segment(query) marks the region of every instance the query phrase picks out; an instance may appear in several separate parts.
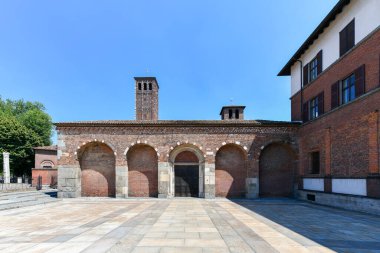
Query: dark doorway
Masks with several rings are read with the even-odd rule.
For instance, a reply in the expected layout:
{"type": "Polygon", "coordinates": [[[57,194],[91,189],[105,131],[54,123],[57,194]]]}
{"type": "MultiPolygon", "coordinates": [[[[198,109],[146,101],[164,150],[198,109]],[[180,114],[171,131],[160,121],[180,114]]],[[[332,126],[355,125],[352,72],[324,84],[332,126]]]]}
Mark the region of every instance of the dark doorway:
{"type": "Polygon", "coordinates": [[[199,187],[199,166],[197,165],[175,165],[175,196],[178,197],[198,197],[199,187]]]}

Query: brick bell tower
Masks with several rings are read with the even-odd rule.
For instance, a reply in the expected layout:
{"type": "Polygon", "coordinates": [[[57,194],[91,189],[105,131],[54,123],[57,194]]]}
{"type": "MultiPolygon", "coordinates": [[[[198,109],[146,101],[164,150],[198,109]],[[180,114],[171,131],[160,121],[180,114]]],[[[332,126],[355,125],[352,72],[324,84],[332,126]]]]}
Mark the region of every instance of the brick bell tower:
{"type": "Polygon", "coordinates": [[[158,94],[159,86],[157,81],[155,77],[135,77],[135,104],[136,120],[146,121],[158,121],[158,94]]]}

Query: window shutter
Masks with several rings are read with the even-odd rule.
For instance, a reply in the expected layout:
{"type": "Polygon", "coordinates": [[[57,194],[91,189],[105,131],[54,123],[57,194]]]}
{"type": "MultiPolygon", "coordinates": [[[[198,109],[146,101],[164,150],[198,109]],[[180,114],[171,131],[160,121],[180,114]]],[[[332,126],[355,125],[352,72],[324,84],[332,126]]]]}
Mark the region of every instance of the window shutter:
{"type": "Polygon", "coordinates": [[[347,45],[346,51],[350,50],[355,44],[355,19],[354,19],[348,24],[347,29],[347,45]]]}
{"type": "Polygon", "coordinates": [[[303,69],[303,86],[307,85],[308,83],[309,78],[308,75],[308,64],[304,66],[303,69]]]}
{"type": "Polygon", "coordinates": [[[331,109],[333,109],[339,106],[339,86],[340,82],[339,81],[335,83],[331,86],[331,109]]]}
{"type": "Polygon", "coordinates": [[[365,65],[363,65],[356,69],[354,73],[355,75],[355,96],[358,97],[364,94],[365,92],[365,65]]]}
{"type": "Polygon", "coordinates": [[[309,119],[309,102],[307,102],[303,104],[303,122],[307,122],[309,119]]]}
{"type": "Polygon", "coordinates": [[[321,92],[318,96],[318,109],[319,115],[322,115],[324,112],[324,92],[321,92]]]}
{"type": "Polygon", "coordinates": [[[317,55],[317,75],[319,75],[322,71],[322,50],[320,50],[317,55]]]}
{"type": "Polygon", "coordinates": [[[342,56],[347,50],[346,51],[347,43],[347,35],[346,28],[344,29],[340,32],[340,56],[342,56]]]}

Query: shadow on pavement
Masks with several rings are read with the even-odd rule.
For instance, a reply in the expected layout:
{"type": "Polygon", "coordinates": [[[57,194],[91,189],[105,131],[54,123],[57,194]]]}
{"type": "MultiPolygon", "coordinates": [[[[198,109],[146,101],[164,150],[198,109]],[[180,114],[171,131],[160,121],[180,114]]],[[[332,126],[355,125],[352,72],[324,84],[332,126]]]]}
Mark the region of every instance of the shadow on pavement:
{"type": "MultiPolygon", "coordinates": [[[[265,198],[256,200],[230,199],[233,202],[259,215],[255,217],[275,229],[280,231],[286,235],[286,230],[275,224],[278,224],[298,234],[322,245],[338,252],[380,252],[380,217],[373,215],[339,209],[321,206],[300,201],[294,199],[278,198],[265,198]]],[[[300,237],[289,237],[297,241],[300,237]]]]}

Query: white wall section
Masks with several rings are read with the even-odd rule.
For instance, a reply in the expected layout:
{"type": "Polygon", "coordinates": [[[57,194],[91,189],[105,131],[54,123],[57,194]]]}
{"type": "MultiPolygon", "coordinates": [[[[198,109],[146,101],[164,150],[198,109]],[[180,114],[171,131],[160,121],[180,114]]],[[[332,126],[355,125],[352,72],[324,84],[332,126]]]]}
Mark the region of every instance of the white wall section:
{"type": "Polygon", "coordinates": [[[303,189],[307,190],[324,191],[324,179],[322,178],[304,178],[303,181],[303,189]]]}
{"type": "Polygon", "coordinates": [[[339,193],[356,195],[365,196],[367,195],[367,190],[366,179],[332,179],[332,192],[335,193],[339,193]]]}
{"type": "MultiPolygon", "coordinates": [[[[319,37],[300,58],[304,65],[311,61],[321,49],[323,51],[322,71],[327,68],[338,59],[340,58],[339,43],[339,32],[351,21],[355,18],[355,44],[356,44],[366,37],[370,33],[380,26],[380,0],[354,0],[343,9],[342,13],[338,14],[335,20],[331,22],[329,26],[325,30],[319,37]]],[[[291,94],[292,96],[299,91],[301,82],[300,77],[300,67],[297,61],[291,68],[291,94]]]]}

